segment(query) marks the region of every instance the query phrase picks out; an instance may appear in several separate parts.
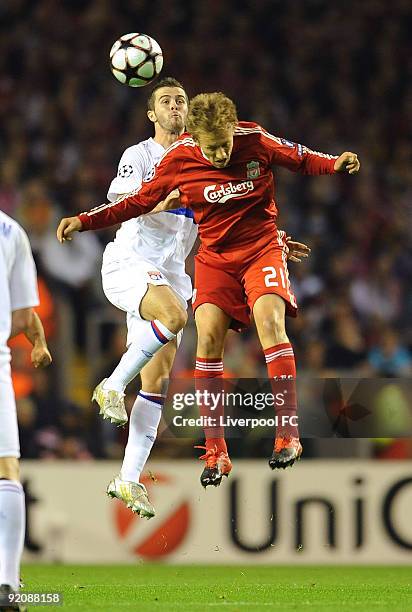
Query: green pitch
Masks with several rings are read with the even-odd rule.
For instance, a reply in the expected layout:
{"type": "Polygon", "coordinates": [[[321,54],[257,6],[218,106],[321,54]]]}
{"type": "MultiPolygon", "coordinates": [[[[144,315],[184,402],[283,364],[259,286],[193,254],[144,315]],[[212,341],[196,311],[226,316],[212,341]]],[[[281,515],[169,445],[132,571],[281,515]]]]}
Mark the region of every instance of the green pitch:
{"type": "Polygon", "coordinates": [[[212,566],[182,566],[148,565],[138,563],[134,566],[66,566],[26,565],[23,569],[24,591],[63,592],[64,606],[30,607],[30,610],[80,610],[84,611],[101,610],[105,612],[124,610],[152,611],[163,610],[167,611],[182,610],[198,611],[222,609],[226,611],[295,610],[309,610],[320,612],[387,610],[393,609],[398,612],[412,610],[412,569],[407,567],[342,567],[212,566]]]}

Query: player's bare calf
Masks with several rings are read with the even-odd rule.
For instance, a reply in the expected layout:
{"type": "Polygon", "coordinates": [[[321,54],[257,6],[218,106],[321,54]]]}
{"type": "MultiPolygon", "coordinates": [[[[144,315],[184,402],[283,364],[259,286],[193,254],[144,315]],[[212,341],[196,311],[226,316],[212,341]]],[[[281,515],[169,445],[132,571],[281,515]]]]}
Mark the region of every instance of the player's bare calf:
{"type": "Polygon", "coordinates": [[[273,469],[281,468],[284,469],[293,465],[296,460],[299,460],[303,450],[299,438],[291,436],[280,436],[275,439],[274,449],[272,455],[269,461],[269,466],[273,469]]]}

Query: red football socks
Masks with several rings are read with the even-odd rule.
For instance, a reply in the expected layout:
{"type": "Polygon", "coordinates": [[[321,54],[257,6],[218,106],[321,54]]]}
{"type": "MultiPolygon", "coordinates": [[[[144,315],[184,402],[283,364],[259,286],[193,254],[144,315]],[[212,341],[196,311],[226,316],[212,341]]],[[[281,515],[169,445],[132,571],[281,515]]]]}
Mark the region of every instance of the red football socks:
{"type": "Polygon", "coordinates": [[[268,373],[269,378],[272,380],[272,387],[275,398],[275,415],[277,418],[277,437],[282,436],[299,437],[297,423],[296,368],[293,349],[290,343],[282,343],[264,350],[268,373]]]}
{"type": "Polygon", "coordinates": [[[218,451],[223,452],[227,452],[226,443],[224,439],[224,426],[220,425],[220,421],[224,416],[224,408],[222,402],[211,402],[209,393],[217,394],[223,391],[223,386],[220,381],[223,377],[223,363],[221,358],[206,358],[196,357],[195,380],[196,392],[202,393],[203,398],[199,403],[200,414],[205,420],[208,416],[213,419],[213,425],[204,427],[207,450],[217,447],[218,451]],[[209,379],[216,379],[214,382],[209,379]]]}

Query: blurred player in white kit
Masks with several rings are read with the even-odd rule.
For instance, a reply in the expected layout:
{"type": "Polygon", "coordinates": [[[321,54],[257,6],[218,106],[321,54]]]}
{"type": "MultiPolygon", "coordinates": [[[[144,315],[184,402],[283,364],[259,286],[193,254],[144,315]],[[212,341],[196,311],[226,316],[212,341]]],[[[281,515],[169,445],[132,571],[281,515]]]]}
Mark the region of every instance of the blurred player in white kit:
{"type": "MultiPolygon", "coordinates": [[[[131,411],[128,441],[120,474],[110,482],[107,491],[110,496],[120,499],[139,516],[151,518],[155,512],[139,479],[156,437],[164,399],[161,380],[168,379],[186,320],[187,300],[191,298],[192,288],[190,277],[185,273],[185,261],[198,235],[192,212],[185,207],[129,220],[121,225],[113,242],[108,244],[103,255],[102,282],[104,291],[110,302],[127,313],[127,350],[111,375],[97,386],[92,396],[100,406],[100,413],[117,425],[123,425],[128,421],[123,398],[125,389],[140,371],[142,386],[131,411]]],[[[148,118],[154,125],[154,137],[126,149],[119,162],[118,173],[108,189],[108,200],[113,202],[123,195],[139,188],[142,182],[153,177],[155,167],[168,147],[183,133],[188,109],[188,98],[181,84],[175,79],[169,77],[157,82],[148,100],[148,118]]],[[[178,207],[179,202],[173,192],[164,202],[175,199],[178,207]]]]}
{"type": "Polygon", "coordinates": [[[0,210],[0,610],[21,610],[25,608],[16,604],[6,604],[8,596],[19,589],[20,560],[23,548],[25,529],[25,503],[23,489],[19,479],[19,463],[20,451],[15,400],[11,377],[10,350],[7,344],[8,339],[20,333],[24,333],[33,346],[31,361],[35,367],[45,367],[52,362],[45,338],[42,323],[32,308],[39,304],[36,271],[27,235],[17,222],[0,210]]]}

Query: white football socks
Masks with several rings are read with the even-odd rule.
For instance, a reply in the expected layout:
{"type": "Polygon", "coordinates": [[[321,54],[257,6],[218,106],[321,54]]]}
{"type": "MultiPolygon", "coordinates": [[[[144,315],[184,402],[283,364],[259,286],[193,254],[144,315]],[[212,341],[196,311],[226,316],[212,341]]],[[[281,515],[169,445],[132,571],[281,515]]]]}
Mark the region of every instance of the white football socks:
{"type": "Polygon", "coordinates": [[[141,391],[138,395],[133,406],[130,416],[128,441],[125,450],[124,458],[120,474],[121,479],[135,482],[139,482],[140,475],[148,459],[151,450],[157,435],[157,430],[161,417],[163,404],[165,396],[157,394],[141,391]]]}
{"type": "Polygon", "coordinates": [[[0,482],[0,584],[9,584],[14,590],[18,591],[20,582],[20,562],[23,549],[25,532],[25,499],[22,485],[18,481],[1,479],[0,482]]]}
{"type": "Polygon", "coordinates": [[[126,387],[137,375],[141,370],[150,360],[156,352],[177,335],[171,332],[158,320],[143,322],[148,324],[142,326],[142,331],[137,339],[131,343],[113,372],[103,385],[104,389],[124,392],[126,387]]]}

